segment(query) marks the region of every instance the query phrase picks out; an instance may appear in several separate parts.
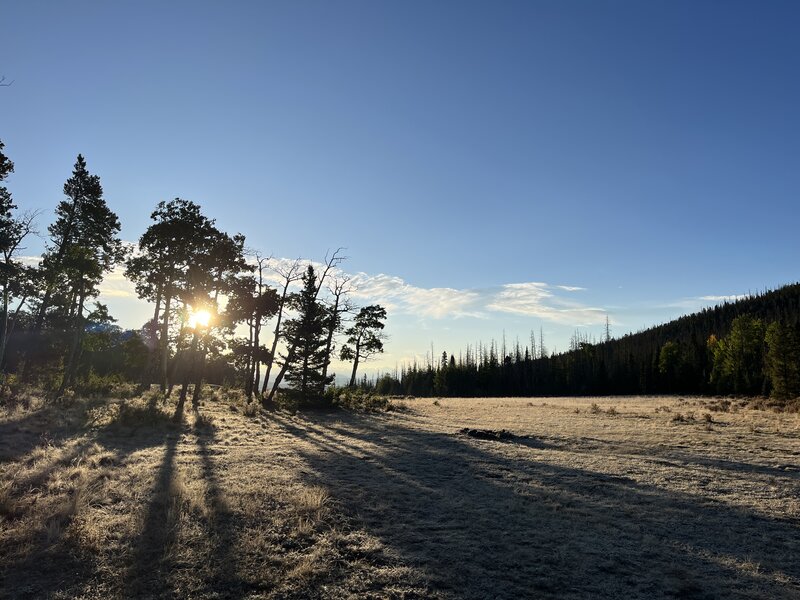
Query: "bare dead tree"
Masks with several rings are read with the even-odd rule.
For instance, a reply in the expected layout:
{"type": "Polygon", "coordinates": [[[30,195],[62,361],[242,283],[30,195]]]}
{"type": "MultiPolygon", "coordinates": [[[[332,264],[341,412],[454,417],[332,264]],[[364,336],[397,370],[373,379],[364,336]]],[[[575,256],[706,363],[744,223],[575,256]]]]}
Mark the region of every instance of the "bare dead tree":
{"type": "Polygon", "coordinates": [[[333,278],[332,282],[327,288],[330,296],[327,340],[326,338],[325,360],[322,377],[326,379],[333,349],[333,339],[335,334],[341,327],[343,314],[354,311],[354,306],[347,296],[356,289],[351,282],[352,277],[345,274],[339,274],[333,278]]]}
{"type": "Polygon", "coordinates": [[[262,396],[267,393],[268,384],[281,334],[281,324],[287,304],[289,289],[292,284],[300,280],[302,277],[301,259],[297,258],[290,265],[279,264],[270,266],[271,270],[280,276],[282,280],[282,287],[271,348],[270,352],[267,358],[265,374],[261,389],[262,396]]]}
{"type": "MultiPolygon", "coordinates": [[[[260,333],[263,325],[261,317],[254,319],[252,330],[252,350],[251,354],[253,358],[249,373],[249,378],[247,388],[248,402],[252,394],[253,388],[259,380],[261,367],[260,346],[260,333]]],[[[257,265],[256,269],[257,273],[257,298],[261,298],[265,290],[264,272],[273,256],[265,257],[256,252],[254,254],[257,265]]]]}

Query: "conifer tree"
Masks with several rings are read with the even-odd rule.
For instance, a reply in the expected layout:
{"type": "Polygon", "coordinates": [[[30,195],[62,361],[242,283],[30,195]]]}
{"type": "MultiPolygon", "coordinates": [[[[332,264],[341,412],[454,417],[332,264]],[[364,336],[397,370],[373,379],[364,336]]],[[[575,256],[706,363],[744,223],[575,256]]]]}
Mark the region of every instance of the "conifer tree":
{"type": "Polygon", "coordinates": [[[800,395],[800,348],[795,331],[791,328],[779,322],[773,322],[768,326],[765,338],[767,346],[766,364],[768,376],[772,386],[772,396],[779,400],[787,400],[800,395]]]}
{"type": "Polygon", "coordinates": [[[50,308],[55,309],[52,315],[58,328],[62,326],[71,331],[59,394],[72,384],[85,332],[87,300],[99,296],[98,287],[105,274],[124,258],[124,250],[119,236],[120,224],[117,216],[106,203],[99,177],[88,172],[84,158],[78,154],[72,175],[64,185],[65,200],[61,201],[56,210],[57,219],[49,228],[51,242],[43,256],[41,266],[46,287],[39,307],[36,328],[41,326],[50,308]]]}
{"type": "Polygon", "coordinates": [[[375,354],[383,352],[383,341],[384,337],[382,333],[386,316],[386,311],[381,305],[373,305],[362,308],[356,316],[352,325],[344,332],[348,336],[347,345],[343,346],[340,355],[341,359],[347,361],[353,361],[353,367],[349,387],[355,386],[357,370],[360,363],[365,361],[375,354]]]}
{"type": "Polygon", "coordinates": [[[294,307],[297,312],[297,317],[286,322],[284,334],[288,348],[287,355],[283,357],[286,365],[286,379],[296,391],[301,406],[309,406],[320,405],[325,385],[331,382],[332,377],[323,375],[326,362],[326,322],[327,312],[324,307],[317,299],[317,277],[313,267],[309,265],[303,277],[303,289],[294,297],[294,307]]]}

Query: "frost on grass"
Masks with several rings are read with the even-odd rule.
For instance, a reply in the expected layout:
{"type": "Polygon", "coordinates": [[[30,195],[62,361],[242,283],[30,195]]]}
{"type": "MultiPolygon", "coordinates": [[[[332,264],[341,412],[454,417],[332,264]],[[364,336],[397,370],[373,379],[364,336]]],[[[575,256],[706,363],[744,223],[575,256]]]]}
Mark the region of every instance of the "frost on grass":
{"type": "Polygon", "coordinates": [[[0,415],[0,579],[9,597],[382,598],[675,598],[793,598],[800,588],[800,449],[800,417],[689,398],[475,399],[403,400],[403,411],[311,414],[230,410],[231,398],[212,399],[177,426],[170,421],[172,407],[157,398],[132,399],[120,405],[96,403],[56,410],[37,404],[0,415]]]}

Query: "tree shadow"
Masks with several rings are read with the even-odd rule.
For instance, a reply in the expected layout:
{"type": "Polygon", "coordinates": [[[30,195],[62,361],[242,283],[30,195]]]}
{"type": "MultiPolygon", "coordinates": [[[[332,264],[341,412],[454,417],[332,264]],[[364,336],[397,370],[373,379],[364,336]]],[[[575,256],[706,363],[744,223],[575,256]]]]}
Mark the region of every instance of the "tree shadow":
{"type": "Polygon", "coordinates": [[[17,418],[13,418],[0,421],[0,463],[14,461],[31,452],[37,447],[45,443],[58,444],[74,436],[75,432],[75,427],[67,423],[56,423],[51,407],[42,407],[25,413],[17,418]]]}
{"type": "Polygon", "coordinates": [[[240,597],[251,586],[239,576],[236,558],[232,552],[236,547],[238,537],[236,516],[230,508],[217,473],[218,469],[212,458],[215,452],[213,446],[217,440],[214,426],[195,426],[195,434],[201,463],[202,475],[206,482],[206,500],[210,510],[208,521],[208,535],[211,548],[211,564],[206,566],[209,570],[207,582],[209,588],[218,592],[224,591],[225,597],[240,597]]]}
{"type": "MultiPolygon", "coordinates": [[[[714,457],[696,455],[677,446],[658,447],[628,442],[595,438],[571,438],[560,436],[547,436],[546,443],[552,448],[572,452],[589,454],[600,453],[644,457],[665,466],[681,468],[687,464],[743,474],[756,474],[800,480],[800,464],[774,466],[714,457]]],[[[800,457],[800,450],[793,454],[800,457]]]]}
{"type": "Polygon", "coordinates": [[[162,597],[174,595],[177,591],[173,589],[168,574],[172,566],[170,552],[174,545],[178,533],[180,514],[180,506],[176,504],[179,500],[173,490],[176,468],[176,456],[179,436],[169,436],[166,441],[164,454],[156,476],[154,486],[149,496],[150,500],[146,510],[143,525],[128,574],[126,586],[134,597],[162,597]]]}
{"type": "Polygon", "coordinates": [[[548,462],[534,444],[510,456],[506,443],[474,440],[406,427],[400,418],[338,413],[333,415],[314,414],[295,419],[276,414],[273,421],[309,443],[297,447],[310,470],[309,481],[327,488],[341,510],[429,580],[433,595],[479,598],[556,597],[580,598],[661,597],[705,598],[732,597],[796,598],[800,583],[798,523],[779,515],[774,518],[627,478],[548,462]]]}

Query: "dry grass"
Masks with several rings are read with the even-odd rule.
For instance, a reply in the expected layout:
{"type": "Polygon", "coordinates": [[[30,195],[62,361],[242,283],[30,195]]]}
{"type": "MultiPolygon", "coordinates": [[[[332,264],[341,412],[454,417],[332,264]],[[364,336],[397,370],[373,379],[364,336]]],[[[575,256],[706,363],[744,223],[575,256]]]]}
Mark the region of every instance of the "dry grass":
{"type": "Polygon", "coordinates": [[[15,598],[430,598],[800,598],[800,414],[747,409],[739,402],[689,398],[405,399],[392,412],[295,415],[230,409],[244,403],[216,390],[198,413],[188,412],[181,426],[170,422],[173,407],[155,396],[118,403],[80,403],[50,408],[35,402],[0,415],[0,596],[15,598]],[[501,440],[474,439],[457,433],[463,429],[509,430],[515,437],[501,440]]]}

